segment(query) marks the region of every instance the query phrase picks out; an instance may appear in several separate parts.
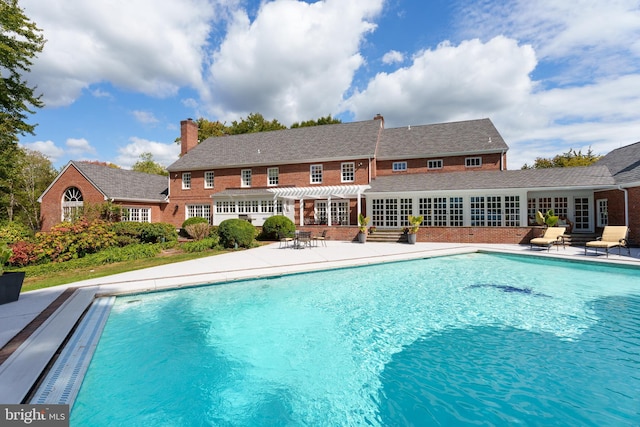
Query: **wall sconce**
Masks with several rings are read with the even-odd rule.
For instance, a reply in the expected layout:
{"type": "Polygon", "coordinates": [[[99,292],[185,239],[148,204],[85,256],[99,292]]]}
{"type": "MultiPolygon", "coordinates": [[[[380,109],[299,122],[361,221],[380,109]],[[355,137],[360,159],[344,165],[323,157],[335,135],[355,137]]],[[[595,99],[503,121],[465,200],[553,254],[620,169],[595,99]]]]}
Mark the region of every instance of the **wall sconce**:
{"type": "Polygon", "coordinates": [[[358,164],[358,167],[362,167],[363,165],[362,161],[361,163],[360,161],[358,164]]]}

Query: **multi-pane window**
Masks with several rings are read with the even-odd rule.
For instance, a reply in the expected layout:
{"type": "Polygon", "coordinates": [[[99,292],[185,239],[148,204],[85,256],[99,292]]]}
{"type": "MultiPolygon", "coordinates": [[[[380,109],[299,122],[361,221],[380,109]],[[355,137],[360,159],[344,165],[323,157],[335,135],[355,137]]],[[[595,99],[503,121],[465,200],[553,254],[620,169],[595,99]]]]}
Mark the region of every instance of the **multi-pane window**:
{"type": "Polygon", "coordinates": [[[212,171],[206,171],[204,174],[204,188],[211,189],[209,188],[214,188],[214,172],[212,171]]]}
{"type": "Polygon", "coordinates": [[[241,187],[251,187],[252,183],[252,170],[250,169],[242,169],[241,172],[241,187]]]}
{"type": "Polygon", "coordinates": [[[433,226],[433,205],[432,198],[420,198],[418,202],[418,214],[423,217],[423,224],[426,226],[433,226]]]}
{"type": "Polygon", "coordinates": [[[597,199],[597,210],[598,208],[597,217],[597,227],[603,227],[608,225],[608,199],[597,199]]]}
{"type": "Polygon", "coordinates": [[[442,169],[443,167],[443,160],[439,159],[437,160],[428,160],[427,163],[427,168],[430,169],[442,169]]]}
{"type": "Polygon", "coordinates": [[[449,202],[449,225],[453,227],[459,227],[464,225],[464,214],[463,197],[450,197],[449,202]]]}
{"type": "Polygon", "coordinates": [[[482,158],[480,157],[470,157],[465,159],[465,166],[468,167],[481,167],[482,165],[482,158]]]}
{"type": "Polygon", "coordinates": [[[317,164],[315,165],[311,165],[310,168],[310,183],[315,183],[315,184],[324,182],[323,181],[323,165],[321,164],[317,164]]]}
{"type": "Polygon", "coordinates": [[[121,217],[121,221],[132,222],[151,222],[151,208],[142,208],[128,207],[123,209],[121,217]]]}
{"type": "Polygon", "coordinates": [[[485,226],[485,198],[482,196],[473,196],[470,198],[471,216],[471,226],[485,226]]]}
{"type": "Polygon", "coordinates": [[[372,199],[372,225],[382,227],[399,227],[398,206],[398,199],[392,198],[387,199],[372,199]]]}
{"type": "Polygon", "coordinates": [[[407,169],[407,162],[405,161],[401,162],[393,162],[392,167],[392,171],[397,172],[402,171],[406,171],[407,169]]]}
{"type": "Polygon", "coordinates": [[[194,217],[200,217],[205,218],[210,221],[211,217],[210,212],[210,205],[206,204],[207,205],[186,205],[186,219],[194,217]]]}
{"type": "Polygon", "coordinates": [[[190,189],[191,187],[191,172],[186,172],[182,173],[182,189],[190,189]]]}
{"type": "Polygon", "coordinates": [[[76,219],[83,214],[83,197],[81,192],[78,188],[74,187],[69,187],[65,192],[63,196],[62,207],[62,221],[72,221],[76,219]]]}
{"type": "Polygon", "coordinates": [[[377,226],[384,226],[384,199],[373,199],[372,202],[372,214],[371,212],[372,225],[377,226]]]}
{"type": "Polygon", "coordinates": [[[353,162],[350,162],[346,163],[342,163],[341,166],[341,182],[354,182],[355,180],[355,163],[353,162]]]}
{"type": "Polygon", "coordinates": [[[508,226],[515,227],[520,226],[520,201],[519,196],[505,196],[504,200],[505,220],[503,225],[508,226]]]}
{"type": "Polygon", "coordinates": [[[413,200],[410,198],[401,198],[400,201],[400,227],[406,227],[410,225],[408,219],[409,215],[412,215],[413,211],[413,200]]]}
{"type": "Polygon", "coordinates": [[[575,197],[574,200],[574,211],[575,215],[574,230],[589,230],[589,199],[585,197],[575,197]]]}
{"type": "Polygon", "coordinates": [[[235,201],[217,201],[216,204],[216,213],[235,213],[236,211],[236,205],[235,201]]]}
{"type": "Polygon", "coordinates": [[[487,222],[486,226],[495,227],[502,225],[502,205],[500,196],[487,196],[486,199],[487,222]]]}
{"type": "Polygon", "coordinates": [[[279,169],[278,167],[274,167],[272,168],[268,168],[267,171],[268,186],[277,186],[279,183],[279,169]]]}
{"type": "Polygon", "coordinates": [[[555,197],[554,200],[554,208],[553,206],[554,214],[557,216],[565,218],[567,217],[568,209],[568,198],[566,197],[555,197]]]}
{"type": "Polygon", "coordinates": [[[433,220],[432,222],[434,226],[447,226],[447,197],[438,197],[433,199],[433,220]]]}

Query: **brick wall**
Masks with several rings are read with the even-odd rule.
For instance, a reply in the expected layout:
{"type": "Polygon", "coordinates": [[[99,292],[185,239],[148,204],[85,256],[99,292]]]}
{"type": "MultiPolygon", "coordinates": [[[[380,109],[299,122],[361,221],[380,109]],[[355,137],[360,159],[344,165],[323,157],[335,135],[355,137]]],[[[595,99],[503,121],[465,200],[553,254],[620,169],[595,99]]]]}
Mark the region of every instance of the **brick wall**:
{"type": "Polygon", "coordinates": [[[377,161],[377,168],[376,170],[377,176],[382,176],[400,173],[435,173],[484,170],[500,170],[500,162],[501,154],[498,153],[494,154],[488,154],[482,155],[482,165],[479,167],[465,167],[465,159],[471,157],[479,157],[477,156],[460,156],[444,157],[429,159],[425,158],[415,159],[407,159],[407,172],[393,172],[392,167],[393,163],[398,160],[393,160],[377,161]],[[443,159],[443,169],[427,169],[427,160],[436,160],[443,159]]]}

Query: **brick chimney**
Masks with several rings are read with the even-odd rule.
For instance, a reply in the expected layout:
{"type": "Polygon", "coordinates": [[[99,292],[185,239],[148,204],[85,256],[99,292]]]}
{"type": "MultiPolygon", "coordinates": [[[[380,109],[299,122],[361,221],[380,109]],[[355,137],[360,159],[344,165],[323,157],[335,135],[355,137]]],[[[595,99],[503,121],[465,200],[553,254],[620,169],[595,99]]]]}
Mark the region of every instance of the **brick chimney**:
{"type": "Polygon", "coordinates": [[[186,120],[181,121],[181,156],[185,155],[189,151],[198,145],[198,124],[190,118],[186,120]]]}
{"type": "Polygon", "coordinates": [[[380,120],[381,122],[381,128],[384,128],[384,117],[379,113],[372,119],[376,120],[380,120]]]}

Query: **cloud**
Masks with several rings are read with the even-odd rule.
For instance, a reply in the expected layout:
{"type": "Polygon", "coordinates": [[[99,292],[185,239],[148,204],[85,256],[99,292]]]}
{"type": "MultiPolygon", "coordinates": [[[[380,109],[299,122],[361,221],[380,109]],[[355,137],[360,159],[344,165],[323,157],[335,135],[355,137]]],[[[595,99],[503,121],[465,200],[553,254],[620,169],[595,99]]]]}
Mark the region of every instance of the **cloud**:
{"type": "Polygon", "coordinates": [[[222,120],[233,120],[252,112],[259,112],[268,118],[274,117],[286,124],[319,116],[335,111],[344,94],[350,87],[354,74],[365,62],[358,50],[364,36],[376,28],[372,21],[382,10],[383,0],[354,0],[347,2],[340,0],[326,0],[309,4],[303,2],[283,1],[262,3],[253,22],[246,11],[236,11],[229,24],[226,37],[213,55],[210,73],[207,78],[212,91],[204,97],[209,103],[211,113],[222,120]]]}
{"type": "Polygon", "coordinates": [[[153,113],[147,111],[135,110],[132,113],[136,120],[144,124],[154,124],[159,122],[159,120],[155,117],[153,113]]]}
{"type": "Polygon", "coordinates": [[[30,18],[42,29],[47,42],[43,51],[35,60],[29,79],[44,95],[45,104],[49,106],[69,105],[79,97],[82,90],[97,82],[108,81],[118,87],[157,97],[164,97],[176,94],[180,86],[202,87],[203,50],[211,29],[211,22],[217,10],[214,0],[186,0],[179,2],[157,2],[153,0],[130,0],[126,4],[105,0],[96,0],[89,2],[81,0],[66,0],[62,2],[43,2],[39,0],[24,0],[21,4],[30,18]]]}
{"type": "Polygon", "coordinates": [[[382,60],[383,63],[386,64],[400,63],[404,61],[404,54],[395,50],[391,50],[383,55],[382,60]]]}
{"type": "Polygon", "coordinates": [[[21,144],[21,146],[31,150],[40,152],[45,156],[53,163],[54,163],[64,156],[65,150],[61,148],[56,146],[54,142],[50,140],[45,141],[36,141],[34,142],[21,144]]]}
{"type": "Polygon", "coordinates": [[[529,75],[536,65],[535,53],[530,46],[521,46],[515,40],[504,37],[497,37],[485,43],[478,40],[465,41],[456,46],[447,42],[440,45],[434,50],[424,50],[414,55],[412,65],[394,72],[377,74],[363,91],[357,92],[345,102],[346,109],[352,112],[357,120],[371,119],[377,112],[382,112],[389,127],[411,124],[419,124],[484,117],[488,117],[502,110],[512,108],[526,101],[534,86],[529,75]]]}
{"type": "Polygon", "coordinates": [[[124,168],[130,168],[140,159],[140,155],[147,153],[151,153],[154,161],[166,167],[178,159],[180,152],[180,146],[177,144],[168,144],[151,141],[136,137],[132,137],[128,139],[131,143],[123,147],[118,148],[119,154],[114,162],[124,168]]]}
{"type": "Polygon", "coordinates": [[[83,138],[70,138],[66,140],[65,145],[69,154],[73,156],[77,156],[87,154],[95,154],[96,152],[95,148],[91,146],[87,140],[83,138]]]}

